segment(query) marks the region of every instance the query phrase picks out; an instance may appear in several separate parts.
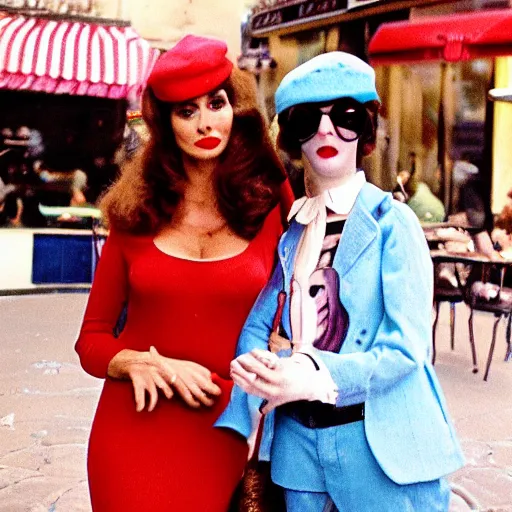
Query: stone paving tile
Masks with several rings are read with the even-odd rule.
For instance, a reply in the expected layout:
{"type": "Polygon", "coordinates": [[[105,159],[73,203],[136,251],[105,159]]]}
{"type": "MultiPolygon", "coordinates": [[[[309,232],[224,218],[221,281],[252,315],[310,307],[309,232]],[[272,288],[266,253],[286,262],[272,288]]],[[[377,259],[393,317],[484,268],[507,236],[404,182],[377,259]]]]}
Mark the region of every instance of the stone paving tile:
{"type": "Polygon", "coordinates": [[[46,476],[65,476],[69,478],[83,478],[85,466],[86,444],[76,445],[43,446],[38,444],[23,450],[3,456],[0,460],[1,464],[8,467],[26,469],[35,471],[46,476]]]}
{"type": "Polygon", "coordinates": [[[452,494],[449,512],[466,512],[469,510],[471,510],[468,506],[467,502],[459,496],[454,494],[452,494]]]}
{"type": "Polygon", "coordinates": [[[505,468],[508,475],[512,477],[512,439],[505,440],[507,441],[493,443],[492,446],[493,452],[491,456],[491,462],[496,466],[505,468]]]}
{"type": "Polygon", "coordinates": [[[14,468],[4,465],[0,465],[0,492],[9,487],[15,484],[28,478],[32,478],[40,476],[38,472],[33,470],[15,467],[14,468]]]}
{"type": "Polygon", "coordinates": [[[478,501],[485,506],[487,505],[489,509],[496,509],[512,511],[512,478],[504,473],[493,468],[483,467],[465,467],[452,476],[450,479],[460,485],[474,496],[478,496],[478,501]]]}
{"type": "MultiPolygon", "coordinates": [[[[86,481],[81,481],[67,492],[60,496],[59,499],[54,502],[54,512],[90,512],[91,508],[89,502],[88,486],[86,481]]],[[[47,512],[47,510],[43,511],[47,512]]]]}
{"type": "MultiPolygon", "coordinates": [[[[40,510],[46,512],[53,511],[53,504],[58,503],[59,499],[74,489],[84,485],[86,481],[67,478],[63,478],[47,477],[43,475],[39,475],[25,478],[6,488],[0,490],[0,512],[23,512],[35,510],[40,510]]],[[[74,507],[65,512],[75,512],[74,507]]],[[[90,506],[87,504],[88,508],[82,510],[90,510],[90,506]]],[[[76,496],[83,496],[77,492],[76,496]]]]}
{"type": "Polygon", "coordinates": [[[62,427],[63,429],[47,433],[41,440],[42,446],[63,445],[86,445],[88,441],[90,425],[87,427],[62,427]]]}

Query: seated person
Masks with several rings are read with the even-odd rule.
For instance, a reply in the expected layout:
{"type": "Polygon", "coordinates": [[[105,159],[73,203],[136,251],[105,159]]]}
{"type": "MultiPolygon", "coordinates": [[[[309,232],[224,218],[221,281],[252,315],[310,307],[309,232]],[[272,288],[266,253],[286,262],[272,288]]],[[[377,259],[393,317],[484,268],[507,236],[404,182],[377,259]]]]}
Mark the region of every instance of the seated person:
{"type": "Polygon", "coordinates": [[[85,194],[87,186],[87,174],[79,168],[72,171],[56,171],[45,168],[40,165],[35,169],[40,179],[45,183],[61,184],[69,195],[69,206],[88,206],[85,194]]]}
{"type": "Polygon", "coordinates": [[[16,226],[20,215],[18,211],[22,206],[13,193],[17,187],[12,184],[5,184],[0,177],[0,227],[9,226],[16,226]],[[14,208],[11,206],[14,205],[14,208]]]}
{"type": "Polygon", "coordinates": [[[512,251],[512,240],[511,236],[512,232],[512,188],[507,194],[508,200],[500,213],[495,220],[495,227],[491,235],[493,242],[499,246],[499,250],[504,251],[512,251]]]}
{"type": "Polygon", "coordinates": [[[397,177],[398,187],[395,189],[393,194],[396,199],[407,204],[414,212],[421,222],[440,222],[444,221],[446,215],[444,206],[440,199],[434,195],[426,183],[418,180],[414,167],[408,171],[400,171],[397,177]]]}
{"type": "Polygon", "coordinates": [[[495,249],[491,237],[494,221],[490,205],[490,201],[485,199],[488,195],[486,191],[487,187],[478,168],[474,162],[476,158],[465,155],[461,160],[456,161],[453,168],[454,202],[457,206],[457,214],[449,217],[449,220],[461,219],[466,225],[474,243],[474,250],[492,259],[501,259],[500,255],[495,249]]]}

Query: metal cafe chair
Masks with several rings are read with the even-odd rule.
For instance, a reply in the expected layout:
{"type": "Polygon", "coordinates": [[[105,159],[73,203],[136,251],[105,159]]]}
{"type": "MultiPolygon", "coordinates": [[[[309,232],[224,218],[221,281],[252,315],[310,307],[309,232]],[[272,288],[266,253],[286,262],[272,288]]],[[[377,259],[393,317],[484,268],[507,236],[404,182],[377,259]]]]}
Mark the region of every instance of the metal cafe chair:
{"type": "Polygon", "coordinates": [[[455,286],[444,280],[440,279],[438,265],[434,265],[434,300],[433,304],[435,309],[435,316],[432,328],[432,364],[435,364],[436,356],[436,334],[441,302],[448,302],[450,306],[450,342],[451,350],[454,350],[455,346],[455,334],[456,304],[464,301],[463,293],[459,285],[455,286]]]}
{"type": "MultiPolygon", "coordinates": [[[[436,356],[436,336],[441,302],[448,302],[450,307],[450,342],[451,350],[454,350],[455,344],[455,334],[456,304],[464,301],[463,292],[455,275],[456,269],[456,263],[443,265],[434,262],[434,297],[433,304],[435,311],[435,315],[432,330],[432,364],[435,364],[436,356]],[[447,273],[452,275],[447,277],[447,273]]],[[[463,229],[447,223],[425,223],[423,227],[428,244],[431,251],[443,248],[446,242],[456,243],[465,247],[471,239],[468,233],[463,229]]]]}
{"type": "Polygon", "coordinates": [[[507,345],[505,361],[512,360],[511,336],[512,328],[512,288],[503,287],[503,282],[506,269],[512,265],[512,261],[500,260],[492,260],[482,255],[473,253],[461,254],[455,254],[440,250],[435,250],[430,252],[434,263],[448,262],[455,263],[461,263],[472,266],[481,265],[482,271],[479,279],[471,278],[463,283],[455,264],[455,276],[464,301],[470,309],[470,313],[468,321],[469,334],[473,363],[473,373],[477,373],[478,369],[474,331],[474,311],[488,312],[494,314],[495,318],[490,346],[483,380],[487,382],[495,349],[497,330],[501,318],[508,318],[506,333],[506,341],[507,345]],[[492,268],[496,268],[499,273],[499,284],[488,283],[488,277],[492,268]]]}
{"type": "Polygon", "coordinates": [[[484,376],[484,381],[488,380],[491,365],[495,348],[498,324],[502,318],[508,319],[506,329],[506,339],[507,347],[504,361],[508,361],[512,358],[511,341],[512,303],[512,288],[504,287],[503,282],[506,269],[511,263],[499,264],[499,284],[494,285],[486,280],[489,271],[495,263],[486,263],[482,265],[482,280],[473,282],[467,291],[466,298],[466,302],[470,308],[469,325],[470,342],[474,348],[475,343],[473,320],[474,311],[482,311],[494,314],[495,318],[490,346],[484,376]]]}

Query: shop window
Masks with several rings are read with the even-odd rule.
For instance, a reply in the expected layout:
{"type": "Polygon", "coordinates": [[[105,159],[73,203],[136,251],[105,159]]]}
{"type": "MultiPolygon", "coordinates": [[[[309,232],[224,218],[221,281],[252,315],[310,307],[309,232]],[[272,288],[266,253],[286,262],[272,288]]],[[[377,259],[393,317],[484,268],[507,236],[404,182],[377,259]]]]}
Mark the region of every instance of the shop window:
{"type": "Polygon", "coordinates": [[[491,170],[484,153],[489,143],[486,139],[487,92],[491,86],[493,63],[491,59],[476,59],[471,61],[446,64],[437,62],[376,67],[378,87],[383,103],[379,121],[379,138],[371,172],[373,181],[390,190],[397,186],[397,178],[401,171],[410,171],[413,165],[417,181],[424,182],[443,203],[447,214],[456,213],[458,208],[456,185],[453,174],[455,162],[466,158],[478,167],[484,181],[490,179],[491,170]]]}

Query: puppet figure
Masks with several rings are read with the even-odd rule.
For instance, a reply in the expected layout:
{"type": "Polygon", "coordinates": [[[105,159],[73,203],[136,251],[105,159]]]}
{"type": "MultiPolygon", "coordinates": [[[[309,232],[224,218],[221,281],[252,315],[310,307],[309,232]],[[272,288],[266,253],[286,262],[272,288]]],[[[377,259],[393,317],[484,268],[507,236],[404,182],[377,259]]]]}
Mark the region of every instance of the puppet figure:
{"type": "Polygon", "coordinates": [[[249,437],[258,407],[266,414],[265,429],[259,453],[261,460],[270,460],[273,481],[284,488],[288,512],[321,512],[331,507],[343,512],[428,512],[448,510],[450,491],[445,476],[463,466],[463,456],[448,414],[443,394],[431,363],[432,265],[425,238],[416,216],[409,207],[392,199],[391,195],[366,182],[364,172],[358,168],[361,158],[373,150],[379,101],[373,68],[356,57],[340,51],[317,56],[286,75],[275,94],[280,128],[279,145],[293,157],[302,154],[306,195],[295,202],[290,213],[290,226],[278,245],[278,262],[272,278],[259,297],[243,329],[231,371],[235,384],[230,403],[217,423],[249,437]],[[276,355],[266,350],[279,291],[287,292],[282,323],[291,348],[276,355]]]}

